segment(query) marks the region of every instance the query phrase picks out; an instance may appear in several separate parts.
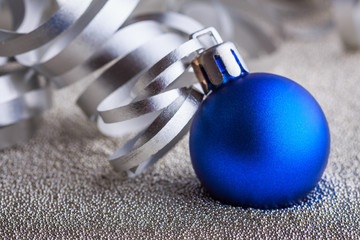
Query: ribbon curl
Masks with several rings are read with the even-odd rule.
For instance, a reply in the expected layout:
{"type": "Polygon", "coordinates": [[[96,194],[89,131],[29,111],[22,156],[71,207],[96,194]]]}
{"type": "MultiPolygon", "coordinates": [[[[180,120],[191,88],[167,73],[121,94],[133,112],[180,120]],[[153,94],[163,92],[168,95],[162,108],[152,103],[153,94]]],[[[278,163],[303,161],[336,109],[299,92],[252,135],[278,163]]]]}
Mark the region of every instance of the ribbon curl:
{"type": "MultiPolygon", "coordinates": [[[[85,78],[93,80],[78,99],[77,104],[91,120],[98,122],[99,130],[105,134],[123,136],[131,132],[136,135],[110,157],[110,162],[116,170],[127,171],[130,176],[138,174],[155,162],[175,144],[188,128],[192,118],[204,95],[194,86],[197,82],[191,72],[190,64],[197,53],[211,46],[208,41],[201,41],[197,39],[187,40],[190,34],[203,28],[201,24],[188,17],[174,13],[165,13],[136,16],[131,15],[139,0],[76,0],[72,1],[18,0],[3,1],[11,13],[12,21],[12,30],[0,30],[0,56],[13,57],[17,62],[18,71],[11,73],[11,63],[6,63],[2,69],[7,80],[2,88],[21,89],[13,100],[7,100],[3,94],[0,104],[2,114],[0,118],[0,136],[16,135],[15,125],[31,130],[34,118],[50,107],[51,99],[50,82],[57,88],[65,87],[85,78]],[[13,110],[20,107],[22,112],[11,115],[13,110]]],[[[7,147],[13,145],[15,141],[0,139],[0,147],[7,147]]]]}

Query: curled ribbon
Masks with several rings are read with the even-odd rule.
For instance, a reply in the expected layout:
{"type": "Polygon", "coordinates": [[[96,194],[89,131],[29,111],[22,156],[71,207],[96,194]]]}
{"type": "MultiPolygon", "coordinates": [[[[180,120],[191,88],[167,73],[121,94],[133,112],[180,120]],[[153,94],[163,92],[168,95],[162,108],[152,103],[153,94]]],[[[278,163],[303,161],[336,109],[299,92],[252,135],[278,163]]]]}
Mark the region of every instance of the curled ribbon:
{"type": "MultiPolygon", "coordinates": [[[[14,124],[30,130],[36,116],[50,107],[50,83],[58,88],[65,87],[84,78],[92,80],[77,101],[78,105],[91,120],[98,122],[99,130],[106,134],[121,136],[131,133],[135,136],[113,154],[109,159],[115,170],[127,171],[129,175],[136,175],[154,163],[175,144],[188,128],[192,118],[202,100],[203,96],[191,71],[190,63],[199,52],[214,45],[210,37],[188,40],[189,35],[203,28],[201,24],[190,18],[176,13],[163,13],[135,16],[131,15],[139,0],[78,0],[68,1],[62,0],[49,2],[44,0],[7,0],[7,8],[11,13],[13,30],[0,30],[0,56],[16,58],[16,65],[5,58],[1,72],[5,73],[2,90],[11,87],[18,90],[18,94],[12,98],[3,97],[0,104],[2,114],[0,118],[1,130],[16,137],[14,124]],[[21,106],[21,114],[12,114],[11,109],[17,109],[21,106]]],[[[13,142],[1,139],[0,147],[12,146],[13,142]]]]}

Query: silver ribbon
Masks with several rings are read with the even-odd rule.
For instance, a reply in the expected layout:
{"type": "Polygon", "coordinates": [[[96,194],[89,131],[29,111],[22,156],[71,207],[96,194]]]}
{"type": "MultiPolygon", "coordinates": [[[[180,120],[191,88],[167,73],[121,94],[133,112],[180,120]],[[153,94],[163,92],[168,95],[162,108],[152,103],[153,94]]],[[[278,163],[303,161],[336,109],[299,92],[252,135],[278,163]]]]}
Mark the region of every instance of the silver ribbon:
{"type": "MultiPolygon", "coordinates": [[[[167,152],[187,130],[194,114],[203,97],[201,92],[192,87],[197,82],[191,72],[190,63],[198,52],[212,45],[211,38],[187,40],[190,34],[203,28],[199,23],[185,16],[174,13],[151,14],[129,17],[137,4],[138,0],[92,0],[56,1],[49,4],[44,0],[10,0],[6,3],[12,14],[13,30],[0,30],[0,56],[12,56],[23,66],[29,67],[49,79],[58,88],[64,87],[83,79],[92,81],[76,102],[91,120],[98,122],[99,129],[104,133],[124,137],[130,133],[134,136],[110,157],[110,161],[116,170],[128,171],[129,175],[135,175],[140,173],[167,152]],[[55,5],[57,10],[53,11],[55,5]]],[[[0,106],[1,111],[7,112],[8,117],[0,119],[0,124],[22,124],[26,127],[22,120],[38,114],[49,107],[50,99],[40,99],[42,89],[43,98],[49,92],[48,83],[42,86],[36,77],[32,77],[31,85],[26,90],[26,94],[18,97],[24,102],[35,97],[38,101],[32,101],[36,108],[24,104],[22,114],[13,116],[10,110],[20,106],[19,101],[7,102],[0,106]]],[[[3,83],[7,86],[25,83],[24,79],[17,80],[12,72],[12,79],[3,83]]],[[[11,65],[7,64],[7,73],[10,73],[11,65]]],[[[14,130],[6,128],[12,135],[14,130]]]]}

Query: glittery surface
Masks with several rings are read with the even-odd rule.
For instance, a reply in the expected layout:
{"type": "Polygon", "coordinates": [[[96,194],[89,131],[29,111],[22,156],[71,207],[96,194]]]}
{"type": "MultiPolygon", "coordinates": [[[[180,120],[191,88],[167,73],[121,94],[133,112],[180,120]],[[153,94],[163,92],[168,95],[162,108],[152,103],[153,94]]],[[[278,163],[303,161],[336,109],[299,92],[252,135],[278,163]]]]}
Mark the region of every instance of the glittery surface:
{"type": "Polygon", "coordinates": [[[360,62],[360,52],[348,54],[343,52],[339,41],[335,35],[330,35],[313,42],[288,42],[280,49],[280,61],[275,67],[273,72],[284,75],[297,81],[311,92],[321,104],[329,122],[332,140],[332,148],[327,169],[318,187],[309,195],[308,199],[300,204],[290,208],[275,210],[258,210],[227,206],[213,200],[202,190],[191,166],[188,150],[188,135],[154,167],[138,177],[129,179],[123,175],[113,172],[106,159],[121,141],[107,138],[101,135],[93,124],[89,123],[74,103],[77,95],[82,89],[81,83],[68,89],[57,92],[55,100],[57,104],[55,108],[45,115],[44,125],[36,137],[26,144],[0,152],[0,238],[20,238],[43,239],[47,238],[66,239],[78,238],[149,239],[215,239],[246,238],[261,239],[278,238],[318,239],[322,238],[343,239],[358,239],[360,235],[360,62]]]}

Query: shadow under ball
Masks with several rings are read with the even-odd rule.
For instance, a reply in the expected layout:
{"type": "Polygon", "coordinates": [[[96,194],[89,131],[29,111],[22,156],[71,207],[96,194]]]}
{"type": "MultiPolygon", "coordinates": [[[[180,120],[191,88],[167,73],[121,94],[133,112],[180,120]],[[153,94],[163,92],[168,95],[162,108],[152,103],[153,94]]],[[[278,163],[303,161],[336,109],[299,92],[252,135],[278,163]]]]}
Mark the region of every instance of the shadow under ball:
{"type": "Polygon", "coordinates": [[[310,93],[292,80],[276,75],[264,73],[251,73],[232,80],[213,91],[203,102],[194,118],[190,133],[190,153],[194,169],[203,186],[212,197],[224,203],[237,206],[269,209],[289,206],[302,200],[317,184],[326,168],[330,147],[330,138],[328,125],[322,109],[310,93]]]}

